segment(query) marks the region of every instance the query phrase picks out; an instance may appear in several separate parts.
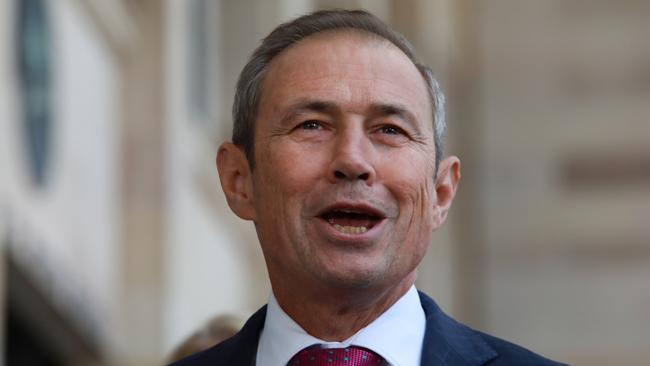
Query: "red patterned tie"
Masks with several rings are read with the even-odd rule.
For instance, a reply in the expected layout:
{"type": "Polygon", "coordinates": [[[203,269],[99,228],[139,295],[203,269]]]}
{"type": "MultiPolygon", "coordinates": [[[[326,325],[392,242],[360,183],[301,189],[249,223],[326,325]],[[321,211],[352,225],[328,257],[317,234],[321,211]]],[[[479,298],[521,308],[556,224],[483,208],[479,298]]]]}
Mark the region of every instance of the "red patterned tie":
{"type": "Polygon", "coordinates": [[[389,364],[381,357],[368,349],[352,346],[345,348],[323,348],[319,345],[315,345],[306,348],[297,353],[289,362],[287,366],[301,365],[316,366],[385,366],[389,364]]]}

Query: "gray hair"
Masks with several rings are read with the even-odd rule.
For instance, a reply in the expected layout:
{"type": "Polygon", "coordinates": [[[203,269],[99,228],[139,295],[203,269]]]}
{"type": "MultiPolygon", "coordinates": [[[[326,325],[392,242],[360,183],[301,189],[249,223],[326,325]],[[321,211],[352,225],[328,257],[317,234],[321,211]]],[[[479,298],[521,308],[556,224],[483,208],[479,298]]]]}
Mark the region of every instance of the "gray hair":
{"type": "Polygon", "coordinates": [[[375,35],[388,41],[398,48],[411,60],[426,82],[432,108],[432,114],[434,126],[435,160],[436,175],[442,156],[445,131],[445,98],[431,69],[420,63],[416,59],[413,47],[405,37],[392,29],[377,17],[363,10],[322,10],[305,15],[280,25],[269,34],[255,50],[241,72],[237,85],[232,111],[234,126],[232,139],[234,144],[244,149],[250,168],[254,169],[254,130],[260,96],[261,85],[268,66],[273,59],[287,48],[309,36],[320,32],[338,30],[349,30],[358,31],[375,35]]]}

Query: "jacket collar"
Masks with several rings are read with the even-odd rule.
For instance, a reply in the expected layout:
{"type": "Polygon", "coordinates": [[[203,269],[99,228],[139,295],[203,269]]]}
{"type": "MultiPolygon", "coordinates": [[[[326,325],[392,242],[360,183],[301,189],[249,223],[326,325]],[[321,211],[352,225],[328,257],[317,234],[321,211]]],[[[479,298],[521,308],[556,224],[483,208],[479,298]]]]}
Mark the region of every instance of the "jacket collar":
{"type": "Polygon", "coordinates": [[[438,365],[443,366],[451,365],[474,366],[482,365],[498,356],[497,352],[484,341],[479,333],[447,316],[437,305],[433,300],[423,293],[419,292],[420,298],[426,317],[426,327],[421,365],[426,366],[438,365]]]}
{"type": "MultiPolygon", "coordinates": [[[[433,300],[423,293],[419,292],[420,300],[426,316],[426,328],[421,362],[421,366],[480,366],[497,357],[497,352],[484,341],[479,333],[447,316],[437,305],[433,300]]],[[[217,346],[224,351],[224,359],[234,365],[254,366],[259,338],[264,322],[266,314],[266,305],[253,315],[246,323],[240,332],[233,337],[217,346]]]]}
{"type": "Polygon", "coordinates": [[[251,316],[238,333],[229,339],[217,345],[216,348],[220,348],[223,353],[221,358],[215,361],[221,363],[230,365],[253,366],[255,365],[256,356],[259,339],[266,315],[266,305],[265,305],[251,316]]]}

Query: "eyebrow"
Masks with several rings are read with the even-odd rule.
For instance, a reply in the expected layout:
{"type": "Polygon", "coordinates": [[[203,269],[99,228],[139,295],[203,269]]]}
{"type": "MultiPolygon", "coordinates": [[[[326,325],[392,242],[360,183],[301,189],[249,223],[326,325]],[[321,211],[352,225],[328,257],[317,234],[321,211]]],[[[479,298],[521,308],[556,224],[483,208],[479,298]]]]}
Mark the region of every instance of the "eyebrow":
{"type": "Polygon", "coordinates": [[[409,123],[414,127],[418,127],[417,120],[414,114],[405,107],[401,105],[397,104],[387,103],[377,103],[371,105],[370,109],[372,112],[374,114],[382,116],[395,116],[409,123]]]}
{"type": "MultiPolygon", "coordinates": [[[[340,106],[335,102],[324,100],[314,100],[311,99],[299,101],[289,106],[288,111],[282,118],[283,121],[288,121],[304,113],[313,112],[328,114],[333,115],[341,112],[340,106]]],[[[379,116],[383,117],[390,116],[395,116],[410,124],[415,128],[418,126],[417,119],[414,114],[403,105],[391,103],[372,103],[368,109],[369,114],[373,116],[379,116]]]]}
{"type": "Polygon", "coordinates": [[[328,114],[333,114],[337,113],[341,109],[333,102],[321,100],[313,100],[302,100],[295,103],[291,105],[287,108],[287,111],[281,119],[283,121],[289,121],[300,115],[305,113],[314,112],[328,114]]]}

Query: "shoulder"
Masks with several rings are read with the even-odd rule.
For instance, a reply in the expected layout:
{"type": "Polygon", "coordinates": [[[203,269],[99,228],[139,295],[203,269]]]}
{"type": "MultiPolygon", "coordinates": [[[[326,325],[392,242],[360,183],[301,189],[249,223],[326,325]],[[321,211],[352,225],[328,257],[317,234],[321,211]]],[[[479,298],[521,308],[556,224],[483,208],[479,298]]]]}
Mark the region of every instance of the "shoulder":
{"type": "Polygon", "coordinates": [[[455,320],[444,313],[431,298],[420,292],[420,300],[426,316],[426,330],[424,344],[422,365],[437,365],[498,366],[511,365],[534,366],[553,366],[562,364],[550,360],[522,347],[501,339],[473,329],[455,320]]]}
{"type": "Polygon", "coordinates": [[[532,366],[559,366],[564,364],[548,359],[525,348],[496,337],[474,330],[483,339],[496,351],[497,355],[498,356],[486,364],[490,366],[511,365],[532,366]]]}
{"type": "Polygon", "coordinates": [[[232,365],[254,365],[254,362],[260,333],[263,327],[264,321],[266,314],[266,305],[253,314],[240,331],[236,335],[204,351],[196,353],[174,363],[168,366],[209,366],[232,365]]]}
{"type": "Polygon", "coordinates": [[[242,360],[246,354],[255,354],[256,343],[243,343],[234,336],[234,337],[224,341],[204,351],[193,354],[168,366],[208,366],[231,365],[245,365],[248,363],[242,360]]]}

